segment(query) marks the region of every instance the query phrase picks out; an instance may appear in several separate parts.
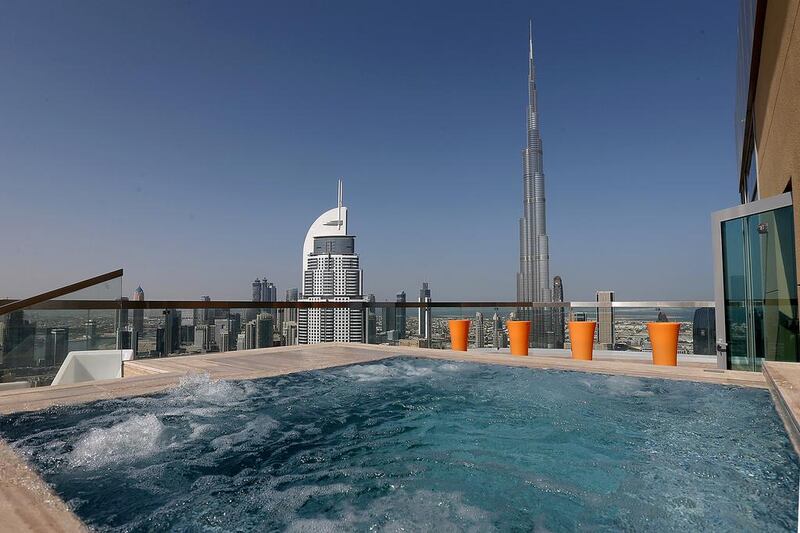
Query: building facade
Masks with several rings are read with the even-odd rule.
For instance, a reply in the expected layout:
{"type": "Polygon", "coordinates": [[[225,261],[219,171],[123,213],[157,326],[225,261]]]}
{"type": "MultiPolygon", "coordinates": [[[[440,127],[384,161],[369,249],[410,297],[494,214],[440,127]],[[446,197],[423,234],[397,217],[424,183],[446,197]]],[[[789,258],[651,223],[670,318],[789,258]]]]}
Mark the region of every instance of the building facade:
{"type": "MultiPolygon", "coordinates": [[[[404,307],[396,307],[396,330],[398,339],[403,339],[407,337],[406,329],[407,325],[407,309],[404,307]]],[[[406,304],[406,293],[402,291],[396,294],[396,303],[401,304],[406,304]]]]}
{"type": "Polygon", "coordinates": [[[242,343],[240,343],[237,337],[237,346],[240,349],[252,349],[273,347],[273,316],[269,313],[258,313],[255,319],[250,321],[246,324],[242,343]]]}
{"type": "Polygon", "coordinates": [[[128,349],[130,345],[130,332],[128,329],[128,318],[129,314],[127,308],[123,307],[128,300],[128,297],[121,297],[120,300],[121,305],[119,309],[115,310],[115,322],[114,326],[115,336],[115,343],[116,349],[128,349]]]}
{"type": "Polygon", "coordinates": [[[800,70],[800,33],[796,29],[800,21],[800,0],[740,0],[736,103],[734,120],[738,188],[741,204],[712,214],[712,239],[714,251],[715,289],[715,309],[714,332],[718,367],[759,371],[764,360],[800,361],[799,317],[797,302],[800,253],[800,70]]]}
{"type": "MultiPolygon", "coordinates": [[[[355,236],[348,234],[348,209],[342,205],[342,188],[340,180],[338,207],[324,212],[309,228],[304,241],[302,262],[303,274],[300,302],[366,302],[363,293],[363,274],[358,256],[355,251],[355,236]]],[[[353,307],[298,309],[298,344],[312,344],[324,342],[365,342],[365,313],[362,305],[353,307]]]]}
{"type": "Polygon", "coordinates": [[[69,347],[69,328],[65,327],[48,328],[45,343],[44,366],[57,366],[61,365],[68,355],[69,347]]]}
{"type": "MultiPolygon", "coordinates": [[[[563,349],[565,345],[566,310],[563,306],[559,308],[553,308],[553,321],[554,341],[554,348],[563,349]]],[[[557,303],[564,303],[564,292],[562,280],[560,276],[555,276],[553,280],[553,301],[557,303]]]]}
{"type": "MultiPolygon", "coordinates": [[[[800,104],[800,33],[792,30],[800,21],[799,0],[743,0],[740,5],[736,111],[735,124],[739,174],[739,192],[743,203],[774,196],[800,188],[800,104]]],[[[800,223],[797,214],[800,209],[800,195],[793,194],[795,236],[800,235],[800,223]]]]}
{"type": "MultiPolygon", "coordinates": [[[[522,152],[523,187],[523,215],[519,221],[519,243],[520,247],[519,270],[517,277],[517,302],[552,302],[552,291],[550,287],[549,262],[549,239],[546,228],[545,189],[545,181],[542,157],[543,153],[539,122],[532,28],[532,22],[529,27],[529,37],[527,125],[527,143],[522,152]]],[[[520,319],[531,320],[531,347],[552,347],[552,308],[522,308],[517,312],[520,319]]]]}
{"type": "MultiPolygon", "coordinates": [[[[297,321],[298,323],[298,310],[294,308],[283,309],[284,315],[280,323],[280,329],[281,336],[285,345],[296,345],[298,342],[297,336],[298,330],[297,321]]],[[[286,291],[285,300],[288,302],[297,302],[299,298],[299,289],[295,288],[291,288],[286,291]]]]}
{"type": "MultiPolygon", "coordinates": [[[[613,307],[597,307],[597,341],[599,346],[603,349],[613,349],[615,341],[614,320],[614,312],[613,307]]],[[[596,302],[609,304],[614,301],[614,291],[596,291],[596,302]]]]}
{"type": "MultiPolygon", "coordinates": [[[[418,307],[418,336],[421,338],[430,340],[431,336],[431,325],[430,321],[431,315],[430,308],[418,307]]],[[[423,282],[422,286],[419,292],[418,302],[431,302],[431,291],[428,282],[423,282]]]]}
{"type": "MultiPolygon", "coordinates": [[[[133,332],[141,336],[144,330],[144,309],[134,309],[132,315],[133,313],[133,332]]],[[[144,301],[144,292],[141,286],[138,286],[134,293],[132,297],[132,301],[144,301]]]]}
{"type": "Polygon", "coordinates": [[[480,312],[476,312],[474,324],[475,347],[482,348],[485,346],[484,323],[484,315],[480,312]]]}
{"type": "Polygon", "coordinates": [[[268,281],[265,276],[261,281],[261,300],[259,301],[273,302],[277,301],[277,288],[273,283],[268,281]]]}

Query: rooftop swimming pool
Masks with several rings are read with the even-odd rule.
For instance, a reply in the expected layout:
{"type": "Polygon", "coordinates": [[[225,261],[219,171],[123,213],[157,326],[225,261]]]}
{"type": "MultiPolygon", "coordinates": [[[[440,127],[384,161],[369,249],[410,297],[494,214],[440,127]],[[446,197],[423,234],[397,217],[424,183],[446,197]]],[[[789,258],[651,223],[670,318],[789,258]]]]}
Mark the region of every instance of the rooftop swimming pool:
{"type": "Polygon", "coordinates": [[[241,382],[210,381],[205,375],[186,377],[177,388],[158,395],[104,401],[0,417],[0,434],[36,467],[42,476],[87,524],[101,531],[386,530],[482,531],[491,530],[646,530],[783,531],[797,528],[799,463],[767,391],[699,383],[622,377],[398,357],[372,363],[241,382]]]}

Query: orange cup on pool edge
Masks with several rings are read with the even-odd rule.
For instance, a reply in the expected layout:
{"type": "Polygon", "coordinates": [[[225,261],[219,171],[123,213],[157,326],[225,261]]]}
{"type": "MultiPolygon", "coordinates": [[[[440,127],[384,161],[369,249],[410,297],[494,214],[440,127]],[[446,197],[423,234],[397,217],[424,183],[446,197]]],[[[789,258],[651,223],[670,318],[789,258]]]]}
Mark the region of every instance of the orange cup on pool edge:
{"type": "Polygon", "coordinates": [[[455,319],[453,320],[449,320],[449,326],[451,341],[451,349],[458,351],[467,351],[468,343],[468,336],[470,324],[470,319],[455,319]]]}
{"type": "Polygon", "coordinates": [[[677,349],[680,324],[676,322],[651,322],[647,324],[652,348],[653,365],[665,366],[677,366],[677,349]]]}
{"type": "Polygon", "coordinates": [[[596,325],[596,321],[569,321],[569,330],[572,358],[578,360],[592,360],[593,356],[593,348],[596,325]]]}
{"type": "Polygon", "coordinates": [[[518,320],[512,321],[510,320],[506,322],[508,330],[510,345],[511,355],[528,356],[529,341],[531,325],[531,321],[518,320]]]}

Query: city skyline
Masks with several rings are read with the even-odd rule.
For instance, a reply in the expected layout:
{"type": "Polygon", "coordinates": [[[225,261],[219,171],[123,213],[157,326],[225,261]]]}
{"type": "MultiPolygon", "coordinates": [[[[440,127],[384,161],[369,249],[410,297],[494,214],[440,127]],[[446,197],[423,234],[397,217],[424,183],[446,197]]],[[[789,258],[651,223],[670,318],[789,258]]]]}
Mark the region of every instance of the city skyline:
{"type": "Polygon", "coordinates": [[[0,222],[11,231],[0,271],[0,297],[22,297],[119,267],[125,268],[124,296],[141,284],[152,298],[248,300],[249,281],[266,273],[280,291],[301,285],[295,257],[307,223],[325,203],[331,180],[343,175],[353,192],[348,203],[357,210],[358,246],[364,255],[365,291],[390,302],[400,289],[412,293],[426,280],[440,299],[514,299],[518,249],[519,139],[525,132],[518,119],[526,104],[522,46],[529,16],[535,19],[538,73],[548,81],[538,92],[542,123],[547,132],[548,216],[553,273],[567,280],[565,299],[591,300],[596,290],[612,286],[620,299],[709,298],[712,294],[709,213],[736,200],[725,185],[736,172],[731,135],[735,68],[736,8],[719,4],[691,6],[695,17],[681,19],[675,6],[534,6],[520,2],[501,10],[477,4],[431,6],[426,18],[402,7],[387,24],[380,8],[344,6],[338,11],[321,5],[312,18],[286,5],[269,13],[257,5],[244,6],[239,15],[220,17],[214,6],[188,20],[179,6],[162,6],[148,44],[135,39],[142,15],[117,4],[55,8],[53,16],[41,17],[41,6],[13,3],[4,17],[0,61],[10,81],[2,104],[3,174],[11,177],[0,201],[0,222]],[[199,254],[199,242],[210,242],[227,253],[199,254]],[[616,126],[609,132],[592,119],[600,112],[616,126]],[[627,186],[640,174],[648,178],[638,190],[627,186]],[[221,213],[215,221],[200,213],[210,207],[221,213]],[[379,50],[364,49],[366,42],[380,42],[379,50]],[[478,242],[490,253],[473,253],[478,242]]]}

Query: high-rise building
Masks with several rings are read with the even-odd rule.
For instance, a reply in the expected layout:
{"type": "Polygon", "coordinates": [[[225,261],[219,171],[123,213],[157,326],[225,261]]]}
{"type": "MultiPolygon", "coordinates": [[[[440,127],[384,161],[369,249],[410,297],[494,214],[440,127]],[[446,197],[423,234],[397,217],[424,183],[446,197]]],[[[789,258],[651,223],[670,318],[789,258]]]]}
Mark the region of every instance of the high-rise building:
{"type": "Polygon", "coordinates": [[[193,312],[191,315],[184,315],[181,311],[180,325],[181,327],[188,326],[193,328],[195,324],[195,316],[193,312]]]}
{"type": "Polygon", "coordinates": [[[94,320],[90,319],[84,323],[85,328],[85,332],[86,350],[93,350],[97,348],[97,344],[99,339],[97,329],[97,324],[94,320]]]}
{"type": "MultiPolygon", "coordinates": [[[[517,278],[517,301],[522,302],[552,302],[549,272],[549,243],[546,228],[545,193],[545,183],[542,158],[542,145],[539,122],[532,28],[532,23],[529,23],[529,61],[527,119],[527,145],[522,151],[523,183],[523,215],[519,222],[520,262],[517,278]]],[[[533,308],[527,309],[519,309],[520,319],[531,319],[531,345],[537,347],[546,347],[552,343],[552,309],[533,308]]]]}
{"type": "Polygon", "coordinates": [[[24,319],[24,310],[17,310],[0,317],[0,353],[3,366],[10,367],[34,366],[34,351],[36,323],[24,319]]]}
{"type": "Polygon", "coordinates": [[[230,349],[235,349],[235,343],[238,333],[240,333],[242,329],[242,318],[240,313],[230,313],[229,315],[231,331],[231,340],[233,343],[233,347],[230,349]]]}
{"type": "Polygon", "coordinates": [[[139,353],[139,333],[134,330],[132,325],[129,325],[126,334],[123,335],[121,339],[122,345],[122,349],[132,349],[134,356],[139,353]]]}
{"type": "MultiPolygon", "coordinates": [[[[302,262],[303,268],[302,293],[300,301],[313,302],[333,301],[338,302],[364,302],[363,291],[363,273],[359,265],[359,257],[355,252],[355,237],[348,233],[348,209],[342,206],[342,184],[339,180],[338,207],[329,210],[318,217],[308,230],[304,241],[302,262]]],[[[365,314],[362,308],[300,309],[298,313],[298,344],[311,344],[323,342],[365,342],[365,314]]]]}
{"type": "Polygon", "coordinates": [[[500,332],[502,327],[500,321],[500,319],[497,312],[495,312],[492,318],[493,347],[496,349],[500,349],[500,332]]]}
{"type": "MultiPolygon", "coordinates": [[[[144,330],[144,309],[133,309],[133,330],[141,336],[144,330]]],[[[144,292],[140,285],[138,286],[133,295],[132,300],[137,302],[144,301],[144,292]]]]}
{"type": "Polygon", "coordinates": [[[383,332],[387,334],[387,337],[397,338],[397,308],[391,304],[387,304],[386,307],[380,307],[381,321],[383,328],[383,332]],[[390,331],[396,333],[389,333],[390,331]]]}
{"type": "Polygon", "coordinates": [[[244,344],[237,342],[237,350],[246,349],[254,349],[256,346],[256,322],[257,321],[253,320],[246,323],[244,328],[244,332],[239,334],[244,337],[244,344]]]}
{"type": "Polygon", "coordinates": [[[493,321],[493,347],[498,350],[501,348],[507,347],[507,336],[504,331],[502,325],[500,318],[497,312],[495,312],[492,319],[493,321]]]}
{"type": "Polygon", "coordinates": [[[201,325],[195,326],[194,341],[194,348],[206,352],[211,351],[213,344],[212,339],[214,339],[214,326],[209,324],[203,324],[201,325]]]}
{"type": "Polygon", "coordinates": [[[282,328],[282,336],[286,345],[289,346],[296,345],[298,342],[298,327],[296,321],[284,321],[282,328]]]}
{"type": "MultiPolygon", "coordinates": [[[[286,291],[285,301],[290,302],[294,302],[298,301],[299,297],[299,291],[297,288],[293,288],[286,291]]],[[[293,308],[291,309],[287,308],[285,318],[285,320],[297,322],[297,309],[293,308]]]]}
{"type": "MultiPolygon", "coordinates": [[[[194,344],[194,340],[195,326],[192,324],[186,324],[186,319],[184,318],[181,322],[180,326],[179,339],[179,343],[182,344],[190,345],[194,344]]],[[[189,318],[189,321],[193,321],[193,318],[189,318]]]]}
{"type": "Polygon", "coordinates": [[[253,348],[265,348],[273,346],[273,334],[274,330],[273,323],[273,316],[268,313],[260,313],[256,316],[253,342],[254,344],[253,348]]]}
{"type": "Polygon", "coordinates": [[[273,283],[268,281],[265,276],[261,281],[260,301],[271,302],[277,301],[277,288],[273,283]]]}
{"type": "MultiPolygon", "coordinates": [[[[431,329],[430,316],[431,318],[430,307],[418,307],[418,337],[430,340],[431,336],[431,329]]],[[[422,286],[419,292],[419,297],[418,301],[422,303],[431,301],[431,291],[428,282],[423,282],[422,286]]]]}
{"type": "MultiPolygon", "coordinates": [[[[195,309],[193,312],[193,324],[195,327],[199,325],[208,324],[212,320],[211,316],[213,310],[209,308],[202,308],[200,309],[195,309]]],[[[200,298],[201,301],[206,302],[210,302],[211,300],[210,296],[206,295],[202,295],[200,298]]]]}
{"type": "Polygon", "coordinates": [[[257,302],[261,301],[264,302],[273,302],[277,300],[277,287],[265,277],[261,279],[257,278],[252,282],[252,301],[257,302]]]}
{"type": "Polygon", "coordinates": [[[165,356],[177,352],[180,346],[181,322],[181,318],[180,311],[173,309],[168,309],[163,312],[164,319],[161,327],[157,328],[156,335],[156,351],[158,355],[165,356]]]}
{"type": "Polygon", "coordinates": [[[375,311],[375,305],[376,299],[374,294],[370,294],[366,297],[369,304],[366,311],[366,342],[369,344],[377,344],[377,317],[375,311]]]}
{"type": "Polygon", "coordinates": [[[44,362],[45,366],[57,366],[61,365],[67,356],[69,349],[69,328],[64,327],[58,328],[49,328],[45,340],[45,349],[44,362]]]}
{"type": "MultiPolygon", "coordinates": [[[[553,308],[553,315],[554,347],[558,349],[563,349],[565,344],[565,330],[566,322],[565,315],[566,311],[564,307],[553,308]]],[[[562,280],[560,276],[555,276],[553,280],[553,302],[564,303],[564,293],[562,280]]]]}
{"type": "MultiPolygon", "coordinates": [[[[612,350],[615,342],[614,327],[614,314],[613,307],[597,307],[597,327],[598,343],[601,347],[612,350]]],[[[614,291],[597,291],[596,296],[596,301],[610,303],[614,301],[614,291]]]]}
{"type": "Polygon", "coordinates": [[[475,345],[479,348],[483,348],[485,343],[484,338],[484,318],[482,312],[476,312],[474,327],[475,327],[475,345]]]}
{"type": "Polygon", "coordinates": [[[218,318],[214,320],[215,330],[215,336],[217,347],[219,351],[225,351],[234,350],[236,347],[236,341],[238,337],[239,329],[236,325],[234,319],[229,317],[230,318],[218,318]]]}
{"type": "Polygon", "coordinates": [[[116,349],[123,350],[132,349],[132,338],[133,334],[132,330],[132,326],[127,326],[127,328],[123,330],[118,330],[116,333],[116,349]]]}
{"type": "MultiPolygon", "coordinates": [[[[279,329],[285,345],[296,345],[298,328],[297,324],[298,318],[298,310],[295,308],[286,308],[279,329]]],[[[297,302],[299,298],[299,289],[295,288],[291,288],[286,291],[285,301],[290,302],[297,302]]]]}
{"type": "Polygon", "coordinates": [[[237,335],[233,335],[228,332],[224,332],[218,335],[218,342],[217,340],[218,349],[222,351],[232,351],[236,349],[236,345],[237,335]]]}
{"type": "Polygon", "coordinates": [[[169,309],[165,314],[165,318],[164,322],[166,333],[165,344],[169,349],[169,353],[173,353],[178,352],[180,345],[180,335],[181,315],[181,311],[174,309],[169,309]]]}
{"type": "MultiPolygon", "coordinates": [[[[407,311],[405,307],[397,307],[396,312],[396,334],[398,339],[404,339],[408,335],[406,334],[407,320],[406,316],[407,311]]],[[[399,304],[406,304],[406,293],[402,291],[396,295],[396,302],[399,304]]]]}
{"type": "Polygon", "coordinates": [[[383,331],[385,332],[396,331],[397,327],[397,308],[389,304],[382,308],[382,317],[383,331]]]}
{"type": "MultiPolygon", "coordinates": [[[[287,308],[279,309],[280,314],[279,318],[275,326],[277,331],[283,334],[283,324],[287,321],[295,323],[295,331],[298,317],[297,310],[296,308],[287,308]]],[[[294,302],[298,301],[299,295],[299,291],[297,288],[287,289],[285,296],[285,301],[290,302],[294,302]]]]}
{"type": "MultiPolygon", "coordinates": [[[[251,283],[252,291],[252,302],[258,302],[263,301],[262,286],[262,279],[257,278],[251,283]]],[[[248,322],[254,319],[259,310],[253,308],[249,308],[245,310],[245,321],[248,322]]]]}
{"type": "Polygon", "coordinates": [[[123,337],[128,337],[128,317],[129,315],[127,307],[124,307],[129,298],[126,297],[120,297],[120,307],[115,310],[115,323],[114,328],[116,340],[116,349],[125,349],[122,345],[129,345],[129,340],[126,342],[123,337]]]}

